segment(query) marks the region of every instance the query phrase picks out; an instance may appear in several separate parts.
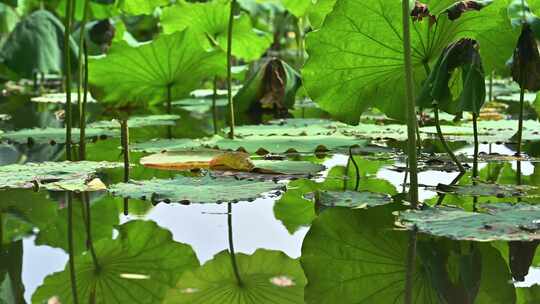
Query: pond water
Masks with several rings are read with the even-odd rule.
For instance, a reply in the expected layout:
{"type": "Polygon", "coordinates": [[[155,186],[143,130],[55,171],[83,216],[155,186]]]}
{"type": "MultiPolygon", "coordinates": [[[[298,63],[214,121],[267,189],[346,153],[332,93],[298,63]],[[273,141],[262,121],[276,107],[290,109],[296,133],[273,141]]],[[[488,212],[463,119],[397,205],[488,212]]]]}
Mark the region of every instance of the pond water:
{"type": "MultiPolygon", "coordinates": [[[[368,155],[360,156],[361,190],[391,189],[394,200],[392,204],[365,209],[334,207],[321,208],[302,198],[298,206],[282,200],[283,196],[267,195],[250,202],[181,205],[161,203],[153,207],[149,201],[129,200],[129,215],[122,215],[123,200],[103,193],[90,194],[92,225],[96,244],[106,239],[121,239],[121,233],[114,227],[139,220],[151,221],[172,234],[173,240],[190,246],[202,266],[215,262],[217,269],[203,268],[193,270],[196,276],[225,285],[236,280],[229,270],[231,265],[214,256],[230,249],[229,236],[231,231],[245,293],[253,296],[254,301],[235,300],[230,303],[300,303],[302,298],[307,303],[400,303],[410,296],[414,303],[536,303],[540,280],[540,257],[536,256],[536,242],[532,248],[518,243],[458,241],[405,231],[394,224],[394,213],[404,209],[399,193],[403,190],[405,173],[395,169],[404,165],[402,156],[379,160],[368,155]],[[268,284],[268,277],[276,289],[252,287],[268,284]],[[279,258],[272,256],[275,252],[285,253],[279,258]],[[304,275],[308,284],[303,288],[304,275]]],[[[19,278],[11,278],[11,284],[24,284],[24,298],[29,304],[46,277],[65,268],[68,261],[66,246],[66,195],[42,190],[37,193],[26,190],[4,190],[1,199],[25,206],[20,219],[25,225],[4,227],[3,233],[18,235],[18,229],[32,231],[21,235],[22,241],[15,240],[11,243],[2,267],[8,269],[10,264],[19,264],[19,278]]],[[[34,105],[24,98],[10,98],[3,101],[0,113],[12,115],[12,119],[3,123],[2,130],[61,125],[53,113],[60,108],[53,105],[34,105]]],[[[0,159],[4,165],[17,162],[63,160],[63,145],[38,144],[31,146],[5,143],[0,148],[0,159]]],[[[209,112],[176,110],[182,118],[173,130],[174,136],[196,138],[213,134],[212,119],[209,112]]],[[[89,160],[121,161],[118,139],[112,138],[88,145],[89,160]]],[[[175,176],[178,172],[149,169],[137,164],[143,153],[132,153],[132,179],[165,178],[175,176]]],[[[517,168],[515,162],[480,163],[480,171],[490,179],[498,169],[494,182],[501,182],[517,168]]],[[[189,286],[172,292],[170,303],[191,303],[182,294],[208,292],[207,300],[198,303],[227,303],[227,295],[216,296],[212,290],[201,290],[189,286]]],[[[331,179],[333,169],[346,166],[350,157],[344,154],[326,155],[318,160],[327,168],[314,179],[321,183],[331,179]]],[[[424,169],[419,175],[420,184],[430,186],[452,183],[458,173],[424,169]]],[[[166,135],[166,127],[148,127],[131,130],[132,141],[139,142],[166,135]]],[[[77,259],[89,259],[90,252],[84,248],[86,235],[83,223],[78,222],[73,233],[79,250],[77,259]]],[[[131,272],[120,274],[125,278],[149,280],[145,263],[137,273],[137,260],[133,259],[131,272]]],[[[444,204],[459,205],[471,211],[473,198],[466,198],[449,193],[444,204]]],[[[122,182],[122,169],[111,169],[101,174],[101,179],[108,184],[122,182]]],[[[515,152],[508,145],[480,145],[480,151],[511,155],[515,152]]],[[[436,202],[438,195],[432,187],[422,187],[419,199],[430,204],[436,202]]],[[[535,177],[540,168],[536,162],[521,162],[522,176],[535,177]]],[[[473,155],[473,147],[463,143],[456,150],[457,154],[473,155]]],[[[91,121],[102,119],[98,107],[91,110],[91,121]]],[[[123,291],[110,291],[122,301],[123,291]]],[[[67,274],[61,281],[66,287],[70,284],[67,274]]],[[[82,203],[75,197],[74,208],[79,209],[82,203]]],[[[75,222],[83,220],[76,210],[75,222]]],[[[161,256],[147,262],[157,264],[161,256]]],[[[530,178],[530,186],[540,179],[530,178]]],[[[139,303],[153,303],[158,301],[146,300],[139,303]]],[[[516,198],[508,198],[509,202],[516,203],[516,198]]],[[[309,155],[301,159],[314,160],[309,155]]],[[[98,248],[98,261],[102,248],[98,248]]],[[[121,250],[130,251],[129,246],[121,250]]],[[[389,142],[390,146],[400,145],[389,142]]]]}

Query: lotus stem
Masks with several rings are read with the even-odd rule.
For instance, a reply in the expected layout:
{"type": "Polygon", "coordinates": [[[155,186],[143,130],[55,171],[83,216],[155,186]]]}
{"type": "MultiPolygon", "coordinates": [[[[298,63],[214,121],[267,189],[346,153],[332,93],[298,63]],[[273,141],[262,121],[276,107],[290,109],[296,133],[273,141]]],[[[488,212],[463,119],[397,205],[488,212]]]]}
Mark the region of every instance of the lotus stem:
{"type": "Polygon", "coordinates": [[[232,42],[234,19],[234,11],[236,3],[236,0],[231,0],[230,7],[230,11],[228,27],[227,46],[227,87],[228,101],[230,116],[230,127],[229,138],[233,140],[235,136],[234,132],[235,126],[235,120],[234,103],[232,93],[232,42]]]}
{"type": "Polygon", "coordinates": [[[2,252],[3,248],[3,232],[4,234],[3,229],[3,215],[1,211],[0,212],[0,253],[2,252]]]}
{"type": "Polygon", "coordinates": [[[408,148],[407,146],[410,172],[410,179],[409,200],[413,208],[416,208],[418,203],[418,185],[417,162],[417,154],[416,131],[417,125],[416,112],[416,108],[414,96],[414,85],[412,63],[412,53],[410,31],[410,14],[409,1],[402,1],[403,41],[404,55],[407,104],[408,148]]]}
{"type": "MultiPolygon", "coordinates": [[[[124,168],[124,182],[129,182],[130,174],[130,165],[129,134],[129,128],[127,119],[123,119],[121,122],[121,142],[123,154],[124,168]]],[[[129,203],[128,205],[129,200],[126,198],[124,201],[124,215],[129,215],[129,203]]]]}
{"type": "Polygon", "coordinates": [[[73,194],[70,192],[68,192],[67,196],[68,216],[67,221],[68,243],[68,254],[69,258],[68,265],[69,263],[70,280],[73,299],[73,304],[78,304],[77,285],[76,281],[75,266],[74,251],[73,228],[73,194]]]}
{"type": "Polygon", "coordinates": [[[473,122],[474,142],[474,146],[473,167],[473,177],[474,179],[478,178],[478,159],[479,149],[478,128],[477,122],[478,116],[478,114],[473,112],[472,114],[473,116],[473,122]]]}
{"type": "Polygon", "coordinates": [[[238,286],[241,287],[243,286],[243,282],[241,278],[238,266],[236,259],[233,240],[232,214],[232,204],[228,202],[228,233],[229,251],[231,259],[231,262],[233,270],[237,283],[238,286]]]}
{"type": "MultiPolygon", "coordinates": [[[[454,179],[450,184],[450,186],[452,186],[458,183],[465,174],[465,172],[460,172],[454,179]]],[[[446,196],[446,193],[441,193],[436,204],[437,206],[442,204],[446,196]]]]}
{"type": "MultiPolygon", "coordinates": [[[[352,147],[349,147],[349,160],[353,165],[355,168],[356,179],[355,180],[355,191],[358,191],[359,187],[360,179],[360,172],[359,167],[355,159],[354,158],[352,151],[352,147]]],[[[347,170],[346,174],[347,174],[346,178],[348,178],[348,172],[349,164],[348,162],[347,170]]]]}
{"type": "Polygon", "coordinates": [[[414,277],[416,266],[417,244],[417,228],[415,225],[409,233],[409,237],[407,257],[406,271],[405,288],[405,304],[413,304],[413,289],[414,277]]]}
{"type": "Polygon", "coordinates": [[[297,44],[298,50],[298,56],[300,63],[299,67],[303,67],[305,62],[305,56],[304,58],[305,52],[305,44],[304,35],[305,37],[304,28],[304,17],[299,17],[298,20],[297,24],[298,30],[297,44]]]}
{"type": "Polygon", "coordinates": [[[492,71],[490,75],[489,82],[489,89],[488,93],[489,101],[493,101],[493,94],[494,76],[494,71],[492,71]]]}
{"type": "Polygon", "coordinates": [[[466,171],[459,160],[458,159],[451,149],[446,141],[441,128],[440,124],[438,103],[434,101],[435,126],[436,125],[437,134],[446,152],[450,157],[457,167],[460,172],[464,172],[466,171]]]}
{"type": "MultiPolygon", "coordinates": [[[[172,114],[172,84],[168,84],[170,85],[167,85],[167,92],[166,109],[168,115],[172,114]]],[[[171,126],[167,126],[167,135],[170,140],[172,137],[172,128],[171,126]]]]}
{"type": "Polygon", "coordinates": [[[217,76],[215,76],[213,82],[213,86],[212,105],[212,117],[213,121],[214,135],[217,135],[219,131],[218,125],[217,112],[217,108],[216,104],[217,100],[217,90],[218,80],[217,76]]]}
{"type": "Polygon", "coordinates": [[[64,25],[64,60],[65,82],[66,103],[65,110],[66,140],[66,160],[71,161],[72,157],[71,143],[72,133],[71,126],[72,128],[72,115],[71,92],[71,68],[70,35],[73,13],[73,0],[67,0],[66,7],[64,25]]]}
{"type": "Polygon", "coordinates": [[[86,238],[86,248],[90,251],[94,266],[96,274],[101,270],[95,250],[93,243],[91,224],[91,210],[90,206],[88,193],[84,192],[81,197],[82,201],[83,214],[85,222],[86,238]]]}
{"type": "Polygon", "coordinates": [[[86,34],[85,30],[88,18],[89,0],[84,0],[84,7],[83,18],[80,25],[79,47],[78,52],[78,90],[77,89],[79,114],[79,127],[80,131],[79,144],[79,160],[86,160],[85,130],[86,124],[86,111],[87,93],[88,71],[88,56],[86,44],[86,34]]]}

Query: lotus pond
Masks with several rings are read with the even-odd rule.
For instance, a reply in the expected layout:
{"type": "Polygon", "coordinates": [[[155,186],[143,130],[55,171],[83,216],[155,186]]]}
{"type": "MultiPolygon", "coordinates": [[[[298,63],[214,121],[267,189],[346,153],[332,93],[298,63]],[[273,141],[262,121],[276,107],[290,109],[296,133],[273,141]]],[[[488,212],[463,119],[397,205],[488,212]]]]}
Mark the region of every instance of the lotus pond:
{"type": "Polygon", "coordinates": [[[223,0],[201,1],[167,0],[0,0],[0,303],[205,303],[259,304],[274,303],[497,303],[540,304],[540,139],[539,16],[540,0],[404,0],[223,0]]]}

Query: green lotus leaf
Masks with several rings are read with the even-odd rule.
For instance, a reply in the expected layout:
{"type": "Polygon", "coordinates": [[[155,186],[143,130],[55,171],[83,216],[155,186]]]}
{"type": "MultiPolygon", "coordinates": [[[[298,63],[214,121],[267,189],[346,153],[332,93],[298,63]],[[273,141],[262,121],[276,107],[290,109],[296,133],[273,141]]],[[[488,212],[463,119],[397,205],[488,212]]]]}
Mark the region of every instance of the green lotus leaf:
{"type": "MultiPolygon", "coordinates": [[[[391,213],[393,209],[388,205],[364,210],[350,210],[343,208],[332,208],[322,213],[313,223],[303,243],[301,262],[308,281],[305,291],[305,302],[310,303],[404,303],[409,241],[409,233],[391,229],[394,219],[391,213]]],[[[515,297],[513,286],[507,282],[511,278],[507,267],[499,252],[488,244],[469,243],[459,244],[446,240],[418,239],[416,260],[411,273],[413,283],[410,292],[415,303],[514,303],[515,297]],[[464,250],[458,248],[469,248],[464,250]]]]}
{"type": "Polygon", "coordinates": [[[227,202],[250,201],[255,199],[268,192],[281,189],[282,186],[273,182],[261,181],[239,180],[233,177],[227,177],[213,178],[209,176],[205,176],[201,178],[197,178],[185,177],[179,175],[172,179],[156,179],[141,181],[132,181],[128,183],[121,183],[110,186],[109,190],[113,195],[144,200],[149,200],[153,203],[165,202],[190,203],[216,203],[227,202]]]}
{"type": "MultiPolygon", "coordinates": [[[[189,99],[184,99],[172,102],[172,105],[180,107],[185,110],[196,113],[200,113],[202,114],[208,112],[211,108],[213,102],[211,98],[187,98],[189,99]]],[[[216,101],[216,107],[224,107],[228,106],[228,100],[225,98],[217,98],[216,101]]]]}
{"type": "Polygon", "coordinates": [[[452,239],[461,240],[490,241],[498,240],[511,241],[530,241],[540,239],[540,235],[537,233],[540,228],[539,220],[540,216],[540,206],[535,205],[498,203],[500,204],[485,204],[481,205],[482,212],[478,213],[465,211],[462,209],[451,207],[434,207],[419,211],[400,212],[399,219],[402,224],[409,228],[416,227],[418,231],[437,236],[444,236],[452,239]]]}
{"type": "MultiPolygon", "coordinates": [[[[20,22],[17,25],[0,49],[0,61],[10,72],[15,74],[22,78],[32,79],[36,73],[53,74],[60,74],[63,72],[64,28],[61,22],[51,13],[45,10],[39,10],[29,15],[20,22]]],[[[78,47],[74,41],[70,40],[69,50],[73,56],[72,64],[74,68],[77,66],[77,57],[78,47]]]]}
{"type": "Polygon", "coordinates": [[[2,191],[2,200],[0,203],[0,211],[2,224],[1,239],[4,245],[13,242],[21,240],[25,237],[34,234],[37,227],[43,227],[53,220],[56,214],[57,203],[47,198],[47,192],[36,192],[19,189],[15,190],[2,191]]]}
{"type": "Polygon", "coordinates": [[[273,174],[294,175],[309,175],[307,176],[315,175],[325,169],[325,166],[307,161],[278,160],[254,160],[255,170],[257,172],[273,174]]]}
{"type": "Polygon", "coordinates": [[[392,202],[392,200],[390,196],[386,194],[376,193],[364,191],[360,192],[354,191],[318,191],[318,192],[307,194],[306,198],[314,200],[317,203],[329,207],[346,207],[356,209],[363,209],[388,204],[392,202]]]}
{"type": "Polygon", "coordinates": [[[214,50],[210,51],[203,47],[193,31],[185,30],[168,35],[161,35],[153,41],[136,47],[132,47],[123,42],[113,43],[108,56],[90,60],[89,74],[89,81],[95,91],[94,96],[102,102],[113,102],[119,105],[124,105],[132,103],[149,103],[154,104],[168,99],[175,100],[185,97],[192,91],[197,88],[204,79],[221,71],[226,65],[224,53],[214,50]]]}
{"type": "MultiPolygon", "coordinates": [[[[99,264],[100,270],[96,271],[90,254],[79,255],[75,259],[75,266],[78,296],[80,300],[94,298],[96,303],[161,303],[168,289],[175,285],[182,272],[198,267],[198,260],[190,246],[173,241],[171,233],[161,228],[154,222],[138,221],[131,221],[117,227],[120,235],[115,239],[106,239],[95,243],[95,249],[99,264]]],[[[65,270],[48,276],[32,296],[32,303],[45,303],[49,299],[55,297],[62,303],[73,303],[71,289],[69,285],[69,270],[67,265],[65,270]]]]}
{"type": "Polygon", "coordinates": [[[300,179],[290,182],[287,186],[287,190],[275,204],[273,209],[275,218],[281,221],[290,234],[293,234],[302,227],[308,227],[316,217],[315,207],[312,201],[308,200],[304,197],[304,194],[318,190],[321,186],[314,181],[306,179],[300,179]]]}
{"type": "MultiPolygon", "coordinates": [[[[176,121],[180,119],[180,115],[151,115],[147,116],[140,116],[132,117],[128,119],[128,128],[140,128],[156,126],[172,126],[176,125],[176,121]]],[[[88,125],[89,128],[94,128],[117,129],[121,127],[119,120],[112,120],[110,121],[100,121],[94,122],[88,125]]]]}
{"type": "Polygon", "coordinates": [[[532,286],[525,288],[526,287],[518,288],[516,289],[517,297],[517,304],[532,304],[536,303],[540,301],[540,285],[536,284],[532,286]]]}
{"type": "MultiPolygon", "coordinates": [[[[210,39],[212,44],[216,44],[223,50],[227,50],[227,38],[230,7],[230,1],[226,0],[215,0],[205,3],[191,3],[182,1],[177,4],[164,9],[161,19],[161,23],[165,33],[169,34],[189,27],[198,32],[201,43],[208,44],[210,39]]],[[[249,61],[257,59],[267,50],[271,43],[271,39],[268,34],[256,31],[252,26],[249,16],[242,13],[234,22],[232,35],[233,39],[232,46],[232,54],[237,57],[249,61]]]]}
{"type": "MultiPolygon", "coordinates": [[[[66,104],[66,94],[64,93],[49,93],[51,94],[47,94],[40,96],[31,98],[31,102],[42,103],[66,104]]],[[[78,101],[78,95],[75,91],[74,93],[71,93],[71,102],[73,103],[77,103],[78,101]]],[[[95,103],[96,101],[89,93],[87,96],[87,102],[90,103],[95,103]]]]}
{"type": "MultiPolygon", "coordinates": [[[[64,128],[49,128],[39,129],[23,129],[15,131],[6,132],[0,136],[0,140],[22,144],[50,144],[52,145],[57,144],[62,144],[66,142],[66,132],[64,128]]],[[[85,133],[86,141],[95,141],[101,139],[105,139],[109,137],[116,137],[120,135],[119,131],[95,128],[87,128],[85,133]]],[[[73,127],[72,132],[72,143],[78,143],[80,138],[79,135],[79,129],[73,127]]]]}
{"type": "Polygon", "coordinates": [[[242,137],[251,136],[295,136],[326,135],[330,135],[342,128],[346,128],[347,126],[341,123],[329,120],[321,119],[287,119],[281,120],[272,121],[268,124],[260,125],[249,125],[239,126],[235,128],[235,134],[242,137]]]}
{"type": "MultiPolygon", "coordinates": [[[[307,38],[307,49],[310,57],[303,71],[305,86],[309,94],[323,109],[339,119],[351,123],[358,123],[362,113],[369,107],[376,107],[392,118],[404,120],[405,116],[404,75],[402,36],[402,10],[400,1],[358,0],[340,0],[335,3],[334,9],[326,18],[324,25],[320,30],[310,33],[307,38]]],[[[481,46],[480,50],[487,72],[497,69],[504,69],[504,63],[513,53],[513,43],[499,43],[500,39],[510,36],[514,38],[514,33],[505,14],[506,1],[495,1],[480,12],[468,12],[456,21],[450,21],[446,15],[440,15],[435,26],[431,26],[428,20],[413,23],[411,31],[412,39],[414,78],[417,92],[427,76],[424,63],[432,67],[445,46],[462,37],[477,39],[481,46]]],[[[436,16],[456,1],[452,0],[430,0],[425,2],[436,16]]]]}
{"type": "MultiPolygon", "coordinates": [[[[94,242],[104,239],[110,239],[113,235],[113,227],[119,224],[119,213],[118,206],[107,195],[105,198],[90,202],[92,238],[94,242]]],[[[68,233],[67,224],[68,212],[67,208],[62,208],[57,204],[55,213],[46,224],[40,224],[38,232],[35,241],[35,245],[44,245],[56,248],[60,248],[68,253],[68,233]]],[[[87,236],[85,222],[85,216],[82,211],[83,206],[80,200],[74,198],[73,204],[73,251],[76,255],[82,253],[87,250],[87,236]]]]}
{"type": "Polygon", "coordinates": [[[445,193],[449,193],[461,196],[489,196],[501,198],[510,197],[540,197],[540,190],[538,187],[526,185],[504,185],[496,184],[478,183],[475,185],[447,185],[439,184],[436,189],[438,192],[445,193]]]}
{"type": "MultiPolygon", "coordinates": [[[[93,1],[89,1],[88,18],[90,20],[101,20],[113,17],[119,13],[113,6],[114,1],[93,1]]],[[[82,21],[84,16],[85,4],[86,0],[74,0],[73,3],[74,7],[74,11],[73,18],[78,21],[82,21]]],[[[66,7],[66,0],[59,0],[58,4],[55,10],[56,13],[63,18],[65,17],[66,7]]]]}
{"type": "Polygon", "coordinates": [[[156,9],[161,6],[165,7],[171,3],[167,0],[118,0],[117,6],[124,12],[130,15],[152,15],[156,9]]]}
{"type": "Polygon", "coordinates": [[[391,124],[386,125],[382,125],[363,123],[361,123],[356,126],[352,126],[342,129],[341,131],[344,135],[370,139],[384,139],[407,140],[407,130],[405,125],[391,124]]]}
{"type": "Polygon", "coordinates": [[[178,139],[169,140],[159,139],[144,143],[135,144],[131,146],[131,151],[148,152],[181,151],[205,148],[225,150],[244,151],[250,153],[267,154],[271,153],[275,154],[288,153],[310,153],[325,152],[340,148],[352,146],[367,145],[367,141],[355,139],[351,137],[336,135],[315,135],[313,136],[249,136],[245,138],[231,139],[215,136],[213,138],[200,140],[178,139]]]}
{"type": "Polygon", "coordinates": [[[224,303],[251,304],[269,304],[273,303],[290,304],[303,303],[303,289],[306,282],[302,269],[298,260],[292,259],[282,252],[259,249],[251,255],[235,254],[243,286],[238,285],[232,268],[230,254],[226,251],[217,254],[214,258],[195,270],[185,273],[180,279],[176,287],[169,291],[164,302],[172,304],[189,303],[213,304],[224,303]]]}
{"type": "Polygon", "coordinates": [[[45,189],[55,191],[89,191],[104,190],[101,181],[96,185],[93,177],[98,170],[121,167],[122,163],[98,162],[85,161],[75,162],[69,162],[52,162],[17,164],[0,166],[0,189],[12,188],[35,189],[45,189]]]}

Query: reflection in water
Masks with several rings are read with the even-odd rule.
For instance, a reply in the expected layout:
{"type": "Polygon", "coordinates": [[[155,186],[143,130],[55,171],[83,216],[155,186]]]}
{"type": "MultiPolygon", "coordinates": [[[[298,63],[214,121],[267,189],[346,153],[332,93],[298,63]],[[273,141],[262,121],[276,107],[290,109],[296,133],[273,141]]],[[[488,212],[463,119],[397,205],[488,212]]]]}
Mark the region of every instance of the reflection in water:
{"type": "Polygon", "coordinates": [[[228,210],[227,215],[228,231],[229,253],[231,260],[231,262],[235,277],[237,283],[239,287],[243,287],[243,283],[241,278],[240,273],[236,259],[236,254],[235,254],[233,238],[234,237],[233,233],[232,218],[232,204],[228,202],[227,206],[228,210]]]}

